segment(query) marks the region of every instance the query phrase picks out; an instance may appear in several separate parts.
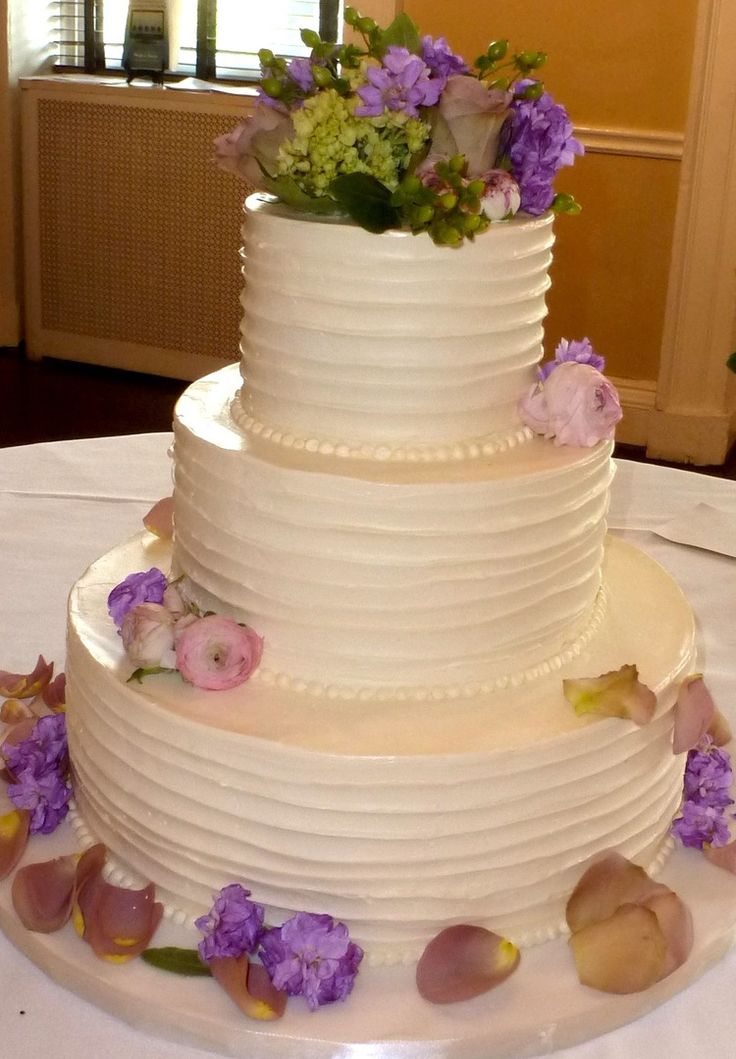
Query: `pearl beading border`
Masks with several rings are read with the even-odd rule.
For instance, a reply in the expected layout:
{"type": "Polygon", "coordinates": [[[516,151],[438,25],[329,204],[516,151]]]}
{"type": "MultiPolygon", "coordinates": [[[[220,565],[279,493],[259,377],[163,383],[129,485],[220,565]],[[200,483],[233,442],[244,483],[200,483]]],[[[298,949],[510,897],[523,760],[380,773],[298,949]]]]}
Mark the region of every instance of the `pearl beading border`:
{"type": "Polygon", "coordinates": [[[528,442],[535,436],[527,426],[522,426],[504,435],[493,434],[452,443],[422,444],[388,444],[356,443],[298,435],[287,430],[263,423],[244,411],[237,392],[231,403],[230,412],[233,422],[244,432],[287,449],[343,459],[403,463],[445,463],[493,456],[508,451],[528,442]]]}
{"type": "Polygon", "coordinates": [[[424,702],[473,698],[521,686],[558,671],[566,664],[578,657],[599,628],[606,612],[609,595],[607,588],[603,584],[598,591],[585,629],[565,648],[532,667],[486,680],[449,685],[380,687],[329,685],[296,677],[270,669],[258,668],[249,679],[265,686],[313,698],[326,698],[333,701],[382,702],[424,702]]]}

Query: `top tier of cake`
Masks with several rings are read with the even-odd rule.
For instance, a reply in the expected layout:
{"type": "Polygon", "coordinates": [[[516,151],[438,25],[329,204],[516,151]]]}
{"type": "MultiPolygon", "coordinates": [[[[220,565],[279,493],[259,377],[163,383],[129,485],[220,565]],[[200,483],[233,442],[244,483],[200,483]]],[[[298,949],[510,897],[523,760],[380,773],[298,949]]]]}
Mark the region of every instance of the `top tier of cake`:
{"type": "Polygon", "coordinates": [[[507,449],[530,437],[517,414],[517,401],[533,382],[542,353],[542,327],[553,238],[551,213],[538,218],[518,218],[496,225],[460,251],[435,245],[430,239],[395,230],[378,237],[346,221],[298,215],[260,195],[247,199],[243,229],[246,283],[243,296],[242,371],[245,382],[233,412],[241,428],[285,445],[339,456],[393,460],[469,458],[507,449]]]}

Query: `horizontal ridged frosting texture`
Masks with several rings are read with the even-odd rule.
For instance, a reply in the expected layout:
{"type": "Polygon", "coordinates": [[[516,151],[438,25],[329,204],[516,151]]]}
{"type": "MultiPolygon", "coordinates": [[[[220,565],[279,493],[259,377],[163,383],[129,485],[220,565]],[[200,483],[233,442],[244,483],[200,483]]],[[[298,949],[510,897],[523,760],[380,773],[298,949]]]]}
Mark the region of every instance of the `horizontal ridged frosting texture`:
{"type": "Polygon", "coordinates": [[[542,327],[553,239],[551,214],[499,223],[459,251],[435,245],[429,237],[394,230],[377,237],[348,222],[293,214],[281,206],[254,195],[247,200],[243,232],[246,282],[243,295],[242,368],[245,383],[239,396],[247,423],[276,428],[283,435],[380,449],[399,444],[433,445],[493,437],[513,438],[521,427],[515,405],[534,379],[534,369],[542,354],[542,327]]]}
{"type": "Polygon", "coordinates": [[[165,553],[135,540],[94,565],[71,594],[68,660],[68,727],[78,809],[91,835],[107,844],[129,879],[153,879],[165,901],[188,917],[203,913],[218,888],[239,880],[267,905],[270,923],[299,908],[342,918],[372,958],[411,959],[439,929],[455,922],[481,923],[525,943],[543,939],[559,929],[565,900],[591,855],[611,847],[650,866],[660,856],[681,792],[683,758],[672,755],[672,709],[676,681],[692,666],[692,618],[682,595],[658,566],[627,545],[612,545],[604,570],[612,605],[598,634],[578,660],[527,689],[474,702],[441,702],[433,708],[397,704],[395,737],[386,711],[372,735],[374,705],[311,703],[250,683],[226,693],[206,693],[182,684],[177,674],[128,685],[120,642],[104,606],[109,586],[148,560],[166,567],[165,553]],[[561,696],[561,677],[599,671],[633,659],[641,650],[642,676],[659,694],[655,721],[641,729],[626,720],[578,719],[561,696]]]}
{"type": "Polygon", "coordinates": [[[538,439],[493,459],[439,468],[431,465],[389,469],[383,465],[367,476],[354,466],[348,475],[341,461],[319,463],[306,453],[302,465],[287,465],[256,453],[228,418],[227,404],[233,369],[226,369],[190,387],[177,406],[175,426],[175,574],[185,576],[184,592],[203,609],[224,612],[253,626],[265,639],[263,667],[305,681],[319,680],[352,687],[444,687],[487,681],[543,661],[581,633],[590,619],[598,590],[611,472],[610,443],[583,450],[557,447],[538,439]]]}

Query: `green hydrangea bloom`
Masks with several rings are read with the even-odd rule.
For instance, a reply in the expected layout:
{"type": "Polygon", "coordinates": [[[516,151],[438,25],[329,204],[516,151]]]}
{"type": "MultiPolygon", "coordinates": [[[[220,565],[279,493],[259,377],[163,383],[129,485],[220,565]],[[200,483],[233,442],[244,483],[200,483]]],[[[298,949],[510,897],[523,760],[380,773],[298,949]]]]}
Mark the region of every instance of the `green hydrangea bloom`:
{"type": "Polygon", "coordinates": [[[359,99],[341,96],[335,89],[327,89],[305,100],[304,105],[292,113],[295,135],[280,146],[277,162],[278,175],[290,175],[304,192],[313,196],[322,196],[336,176],[357,172],[372,175],[391,190],[396,188],[413,155],[423,148],[430,136],[430,124],[418,118],[408,118],[402,112],[387,112],[378,117],[358,117],[353,113],[359,99]]]}

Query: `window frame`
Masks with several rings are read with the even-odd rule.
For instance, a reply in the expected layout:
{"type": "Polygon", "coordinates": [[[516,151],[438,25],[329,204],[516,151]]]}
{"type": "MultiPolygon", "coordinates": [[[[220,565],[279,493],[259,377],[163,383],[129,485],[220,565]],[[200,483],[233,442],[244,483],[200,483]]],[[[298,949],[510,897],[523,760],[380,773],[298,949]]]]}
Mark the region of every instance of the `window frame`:
{"type": "MultiPolygon", "coordinates": [[[[60,33],[61,43],[77,51],[80,57],[80,63],[56,62],[55,69],[61,72],[83,71],[88,74],[123,73],[122,67],[106,65],[104,38],[104,0],[76,0],[73,13],[59,13],[60,26],[73,25],[80,17],[82,22],[81,34],[73,32],[69,40],[65,33],[60,33]]],[[[218,0],[197,0],[197,35],[194,74],[200,80],[234,84],[251,84],[258,78],[243,67],[242,75],[217,73],[216,15],[218,0]]],[[[341,0],[319,0],[319,31],[323,39],[337,35],[342,8],[341,0]]],[[[164,75],[164,81],[175,82],[189,75],[183,71],[167,70],[164,75]]],[[[60,1],[59,6],[70,7],[69,2],[60,1]]]]}

